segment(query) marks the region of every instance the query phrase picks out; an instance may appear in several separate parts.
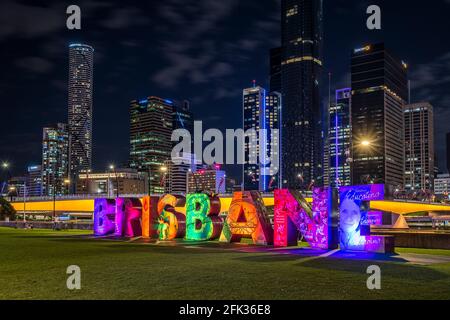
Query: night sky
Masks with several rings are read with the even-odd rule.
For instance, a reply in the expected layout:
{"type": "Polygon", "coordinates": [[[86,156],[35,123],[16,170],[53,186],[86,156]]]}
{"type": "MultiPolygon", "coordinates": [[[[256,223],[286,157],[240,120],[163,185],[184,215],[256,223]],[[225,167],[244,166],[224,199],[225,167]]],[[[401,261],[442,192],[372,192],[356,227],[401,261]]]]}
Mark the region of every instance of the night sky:
{"type": "MultiPolygon", "coordinates": [[[[280,0],[178,0],[114,1],[110,0],[68,1],[32,1],[2,0],[0,4],[0,61],[1,65],[0,82],[1,121],[0,126],[0,161],[8,160],[12,165],[12,174],[23,174],[27,165],[40,164],[42,131],[44,126],[67,120],[68,44],[82,42],[95,47],[94,84],[94,170],[105,170],[109,163],[124,164],[128,158],[129,101],[154,95],[170,99],[189,99],[196,119],[204,121],[203,128],[237,128],[241,126],[242,89],[250,86],[253,79],[260,85],[268,87],[269,59],[268,50],[280,44],[280,0]],[[66,29],[66,7],[72,4],[80,5],[82,12],[82,31],[70,31],[66,29]]],[[[409,64],[412,83],[412,103],[428,99],[435,107],[435,135],[440,169],[445,170],[445,133],[450,131],[450,0],[411,1],[403,0],[388,1],[324,0],[324,80],[330,70],[333,74],[333,88],[350,86],[350,51],[367,43],[383,41],[401,58],[409,64]],[[382,9],[382,31],[369,31],[366,27],[366,7],[377,3],[382,9]]],[[[231,175],[238,175],[238,168],[229,168],[231,175]]],[[[328,99],[325,90],[322,99],[328,99]]]]}

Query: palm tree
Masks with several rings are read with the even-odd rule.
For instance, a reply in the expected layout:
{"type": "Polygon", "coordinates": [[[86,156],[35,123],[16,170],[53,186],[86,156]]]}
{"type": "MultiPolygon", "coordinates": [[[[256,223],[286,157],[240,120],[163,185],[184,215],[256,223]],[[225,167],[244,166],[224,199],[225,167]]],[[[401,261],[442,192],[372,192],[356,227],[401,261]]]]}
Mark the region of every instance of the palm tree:
{"type": "Polygon", "coordinates": [[[9,220],[14,221],[16,217],[16,213],[17,213],[13,206],[5,199],[4,198],[0,198],[0,220],[6,220],[6,218],[9,218],[9,220]]]}

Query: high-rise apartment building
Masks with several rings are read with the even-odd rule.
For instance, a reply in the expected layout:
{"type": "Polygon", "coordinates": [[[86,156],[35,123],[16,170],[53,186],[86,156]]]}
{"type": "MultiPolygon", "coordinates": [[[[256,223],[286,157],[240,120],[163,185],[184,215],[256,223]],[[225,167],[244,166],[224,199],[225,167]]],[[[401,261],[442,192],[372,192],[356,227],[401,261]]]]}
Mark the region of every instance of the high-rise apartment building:
{"type": "Polygon", "coordinates": [[[434,168],[434,135],[433,112],[433,108],[431,104],[427,102],[417,103],[404,106],[405,145],[405,191],[426,191],[433,192],[434,168]]]}
{"type": "Polygon", "coordinates": [[[58,196],[68,194],[69,168],[69,135],[66,124],[59,123],[54,126],[47,127],[43,129],[42,162],[42,192],[44,196],[58,196]]]}
{"type": "Polygon", "coordinates": [[[266,191],[276,188],[279,184],[280,162],[280,132],[279,128],[280,124],[279,120],[281,108],[281,95],[275,92],[267,95],[265,89],[259,86],[243,89],[243,128],[246,133],[246,138],[244,142],[244,152],[243,181],[245,190],[253,190],[266,191]],[[266,162],[262,161],[262,155],[271,160],[266,162]]]}
{"type": "Polygon", "coordinates": [[[173,101],[153,96],[144,99],[131,101],[130,108],[130,167],[139,171],[147,173],[149,177],[149,189],[151,193],[164,193],[164,163],[171,158],[172,144],[171,137],[174,123],[173,119],[174,111],[173,101]]]}
{"type": "Polygon", "coordinates": [[[328,145],[327,143],[329,163],[327,167],[329,184],[333,186],[346,186],[351,185],[351,140],[352,135],[351,124],[351,88],[336,90],[336,101],[330,106],[329,115],[329,124],[328,145]]]}
{"type": "Polygon", "coordinates": [[[69,147],[70,157],[70,176],[74,183],[71,190],[74,191],[76,180],[80,172],[86,172],[92,168],[92,142],[93,104],[93,76],[94,50],[91,46],[83,44],[73,44],[69,46],[69,81],[68,104],[68,127],[70,143],[69,147]]]}
{"type": "Polygon", "coordinates": [[[382,43],[370,45],[356,49],[352,52],[351,67],[352,97],[351,105],[352,131],[352,184],[359,184],[383,183],[388,187],[388,191],[392,192],[397,189],[403,189],[404,179],[404,130],[403,107],[408,99],[407,70],[407,65],[389,52],[382,43]]]}
{"type": "Polygon", "coordinates": [[[305,189],[313,183],[318,185],[322,184],[323,158],[323,140],[322,105],[320,94],[322,63],[323,21],[323,0],[281,0],[282,53],[281,58],[281,90],[283,103],[282,112],[282,182],[284,187],[296,189],[305,189]]]}

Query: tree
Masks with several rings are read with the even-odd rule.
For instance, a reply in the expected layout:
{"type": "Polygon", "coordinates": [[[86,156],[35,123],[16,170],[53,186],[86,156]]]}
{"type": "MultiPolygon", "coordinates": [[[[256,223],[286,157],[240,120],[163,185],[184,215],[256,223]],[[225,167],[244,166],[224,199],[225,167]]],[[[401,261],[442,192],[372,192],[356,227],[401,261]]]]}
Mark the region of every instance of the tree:
{"type": "Polygon", "coordinates": [[[4,220],[8,217],[10,221],[14,221],[16,217],[16,211],[12,205],[5,199],[4,198],[0,198],[0,220],[4,220]]]}

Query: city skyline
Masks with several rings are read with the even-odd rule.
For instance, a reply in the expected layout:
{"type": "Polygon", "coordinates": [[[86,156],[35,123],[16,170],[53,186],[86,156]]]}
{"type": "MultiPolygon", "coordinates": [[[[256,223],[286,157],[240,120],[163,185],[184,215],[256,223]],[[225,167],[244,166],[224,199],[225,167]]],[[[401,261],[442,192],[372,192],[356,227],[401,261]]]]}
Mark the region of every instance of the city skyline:
{"type": "MultiPolygon", "coordinates": [[[[128,122],[122,114],[128,112],[129,101],[135,97],[154,95],[172,99],[189,99],[197,120],[205,120],[208,127],[227,128],[240,128],[240,117],[233,117],[229,107],[238,114],[241,107],[240,94],[242,88],[248,87],[252,79],[257,79],[262,86],[268,87],[269,61],[269,50],[279,42],[279,7],[275,4],[269,8],[267,32],[260,36],[252,35],[254,44],[242,42],[239,48],[230,47],[230,55],[245,54],[242,58],[249,66],[238,72],[241,62],[232,63],[230,58],[217,53],[212,54],[208,63],[214,66],[210,74],[206,74],[203,65],[186,68],[185,75],[174,74],[177,83],[170,83],[171,70],[181,66],[173,61],[163,61],[161,66],[131,52],[137,47],[146,48],[145,44],[136,38],[134,43],[120,43],[120,49],[127,49],[117,66],[113,58],[117,58],[95,34],[102,30],[110,30],[113,35],[120,23],[111,19],[110,23],[103,22],[89,35],[89,22],[97,13],[98,8],[89,7],[87,20],[81,32],[61,36],[61,32],[53,30],[53,37],[59,41],[49,41],[45,51],[42,46],[25,51],[25,60],[6,67],[20,70],[22,77],[15,74],[9,82],[2,78],[0,93],[4,101],[12,105],[20,104],[24,106],[20,113],[14,110],[11,115],[12,120],[3,127],[0,149],[0,160],[12,162],[12,174],[25,173],[27,165],[40,164],[40,134],[35,131],[49,124],[59,122],[66,118],[64,103],[67,98],[67,79],[64,92],[64,78],[60,74],[67,73],[67,46],[76,40],[91,45],[96,49],[96,72],[94,102],[94,169],[102,171],[109,162],[124,163],[129,153],[127,140],[128,122]],[[26,98],[13,93],[21,88],[27,87],[37,108],[31,110],[26,98]],[[123,77],[126,81],[112,83],[105,78],[115,72],[118,78],[123,77]],[[193,88],[206,87],[207,97],[196,94],[193,88]],[[153,73],[140,68],[145,62],[152,65],[153,73]],[[48,77],[49,81],[38,82],[36,75],[48,77]],[[221,89],[217,90],[219,79],[226,79],[221,89]],[[128,58],[137,62],[122,63],[128,58]],[[212,77],[208,84],[203,77],[212,77]],[[211,100],[217,107],[211,109],[211,100]],[[135,74],[136,78],[130,78],[126,76],[135,74]],[[209,95],[214,95],[213,99],[208,100],[209,95]],[[19,122],[23,126],[13,126],[19,122]],[[54,62],[50,57],[57,57],[54,62]],[[126,70],[119,70],[126,65],[126,70]]],[[[446,87],[445,77],[439,78],[433,72],[438,65],[450,65],[446,53],[450,52],[445,43],[436,42],[436,47],[414,53],[407,49],[416,46],[407,33],[396,41],[388,35],[388,30],[403,28],[390,25],[391,18],[387,13],[384,17],[384,28],[382,32],[364,30],[365,11],[363,1],[354,8],[338,0],[336,4],[324,4],[325,39],[324,44],[325,65],[324,70],[333,72],[333,87],[349,87],[349,70],[350,52],[356,47],[371,42],[386,40],[393,49],[408,61],[411,71],[413,102],[428,100],[435,106],[435,113],[444,110],[436,123],[436,138],[440,169],[445,170],[445,135],[447,131],[444,120],[450,114],[446,109],[445,101],[450,99],[440,87],[446,87]],[[356,32],[350,40],[332,31],[330,26],[336,26],[337,12],[345,12],[349,15],[357,18],[345,23],[342,30],[360,22],[363,37],[356,32]],[[330,58],[333,51],[338,51],[337,58],[330,58]],[[347,43],[341,47],[335,43],[347,43]],[[428,60],[422,60],[426,54],[428,60]]],[[[235,17],[238,6],[251,7],[252,4],[219,4],[213,1],[205,2],[205,6],[212,3],[224,13],[220,20],[211,22],[219,29],[225,29],[225,35],[234,36],[223,24],[225,20],[235,17]]],[[[150,27],[144,23],[144,10],[136,9],[140,18],[133,22],[123,22],[122,27],[127,30],[123,36],[124,42],[131,30],[139,30],[143,33],[150,27]]],[[[21,47],[17,43],[21,36],[12,37],[7,34],[0,34],[0,41],[11,40],[11,45],[21,47]]],[[[247,16],[255,25],[262,22],[263,13],[257,11],[247,16]]],[[[185,52],[180,48],[170,48],[167,42],[160,50],[165,49],[175,56],[178,49],[191,58],[195,56],[185,52]]],[[[37,41],[41,36],[52,33],[42,30],[43,34],[30,36],[30,42],[37,41]]],[[[111,18],[118,9],[112,5],[107,8],[111,18]]],[[[232,176],[239,176],[239,167],[229,170],[232,176]]],[[[435,33],[428,32],[431,39],[439,34],[439,27],[435,33]]],[[[156,42],[165,42],[161,32],[161,38],[155,37],[156,42]]],[[[396,6],[381,1],[383,7],[396,6]]],[[[419,10],[412,5],[405,10],[419,10]]],[[[211,32],[203,30],[203,34],[211,36],[211,32]]],[[[414,25],[410,23],[406,28],[413,29],[414,25]]]]}

